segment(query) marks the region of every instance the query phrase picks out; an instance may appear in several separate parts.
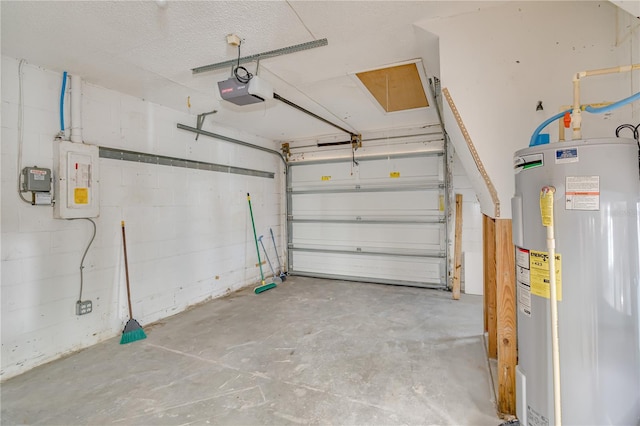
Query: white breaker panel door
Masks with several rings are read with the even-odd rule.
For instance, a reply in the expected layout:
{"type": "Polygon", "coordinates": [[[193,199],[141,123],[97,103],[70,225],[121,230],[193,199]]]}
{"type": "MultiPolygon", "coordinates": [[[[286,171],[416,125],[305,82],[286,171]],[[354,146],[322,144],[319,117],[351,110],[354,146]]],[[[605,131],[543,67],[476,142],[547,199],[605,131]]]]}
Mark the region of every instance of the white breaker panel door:
{"type": "Polygon", "coordinates": [[[54,207],[54,217],[64,219],[97,217],[99,213],[99,191],[98,170],[99,150],[97,146],[65,141],[59,141],[54,149],[56,167],[54,179],[54,185],[56,201],[54,207]]]}

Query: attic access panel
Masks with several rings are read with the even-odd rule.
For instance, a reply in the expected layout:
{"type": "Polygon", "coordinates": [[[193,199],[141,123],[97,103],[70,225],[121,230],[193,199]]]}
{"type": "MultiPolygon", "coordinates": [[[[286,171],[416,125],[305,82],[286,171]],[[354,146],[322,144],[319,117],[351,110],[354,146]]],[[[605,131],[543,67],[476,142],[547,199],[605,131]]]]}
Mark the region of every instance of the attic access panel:
{"type": "Polygon", "coordinates": [[[357,77],[364,86],[383,109],[388,113],[426,107],[429,107],[429,105],[422,80],[415,62],[363,72],[356,73],[357,77]]]}

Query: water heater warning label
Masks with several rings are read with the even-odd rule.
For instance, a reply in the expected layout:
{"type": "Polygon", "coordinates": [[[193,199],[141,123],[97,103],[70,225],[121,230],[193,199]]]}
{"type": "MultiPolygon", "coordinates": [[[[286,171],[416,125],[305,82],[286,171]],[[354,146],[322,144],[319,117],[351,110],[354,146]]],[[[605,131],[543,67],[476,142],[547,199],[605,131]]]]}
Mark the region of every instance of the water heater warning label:
{"type": "Polygon", "coordinates": [[[530,426],[549,426],[549,419],[537,411],[533,409],[530,405],[527,405],[527,424],[530,426]]]}
{"type": "Polygon", "coordinates": [[[516,262],[517,284],[517,306],[520,311],[527,316],[531,317],[531,299],[530,276],[530,251],[516,246],[516,262]]]}
{"type": "Polygon", "coordinates": [[[599,210],[600,193],[599,186],[599,176],[566,176],[565,205],[566,210],[599,210]]]}

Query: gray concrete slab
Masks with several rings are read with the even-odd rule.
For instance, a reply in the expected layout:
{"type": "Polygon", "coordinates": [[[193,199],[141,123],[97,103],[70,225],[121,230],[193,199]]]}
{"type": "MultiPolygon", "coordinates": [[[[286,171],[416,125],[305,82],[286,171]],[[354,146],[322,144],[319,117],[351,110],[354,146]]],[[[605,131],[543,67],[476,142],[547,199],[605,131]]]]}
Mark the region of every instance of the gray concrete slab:
{"type": "Polygon", "coordinates": [[[113,424],[132,425],[243,424],[343,424],[498,425],[482,337],[482,297],[463,295],[460,301],[452,301],[450,293],[426,289],[292,277],[283,284],[256,296],[250,288],[202,305],[145,328],[149,338],[123,346],[114,338],[1,383],[1,424],[113,424]]]}

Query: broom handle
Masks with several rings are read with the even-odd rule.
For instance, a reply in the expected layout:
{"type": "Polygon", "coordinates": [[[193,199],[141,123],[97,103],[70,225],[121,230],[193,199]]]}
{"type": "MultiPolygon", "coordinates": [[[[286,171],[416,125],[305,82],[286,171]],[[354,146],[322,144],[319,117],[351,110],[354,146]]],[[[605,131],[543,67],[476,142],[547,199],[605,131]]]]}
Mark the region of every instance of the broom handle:
{"type": "Polygon", "coordinates": [[[254,236],[254,238],[257,254],[258,259],[262,285],[264,285],[265,281],[264,275],[262,270],[260,254],[259,250],[257,237],[254,220],[253,215],[251,202],[250,197],[250,193],[247,193],[247,198],[249,206],[253,232],[254,236]]]}
{"type": "Polygon", "coordinates": [[[132,311],[130,291],[129,276],[128,269],[127,252],[126,245],[125,226],[125,222],[121,221],[122,234],[123,242],[124,253],[125,271],[126,278],[127,294],[128,302],[129,318],[131,319],[133,318],[132,311]]]}

